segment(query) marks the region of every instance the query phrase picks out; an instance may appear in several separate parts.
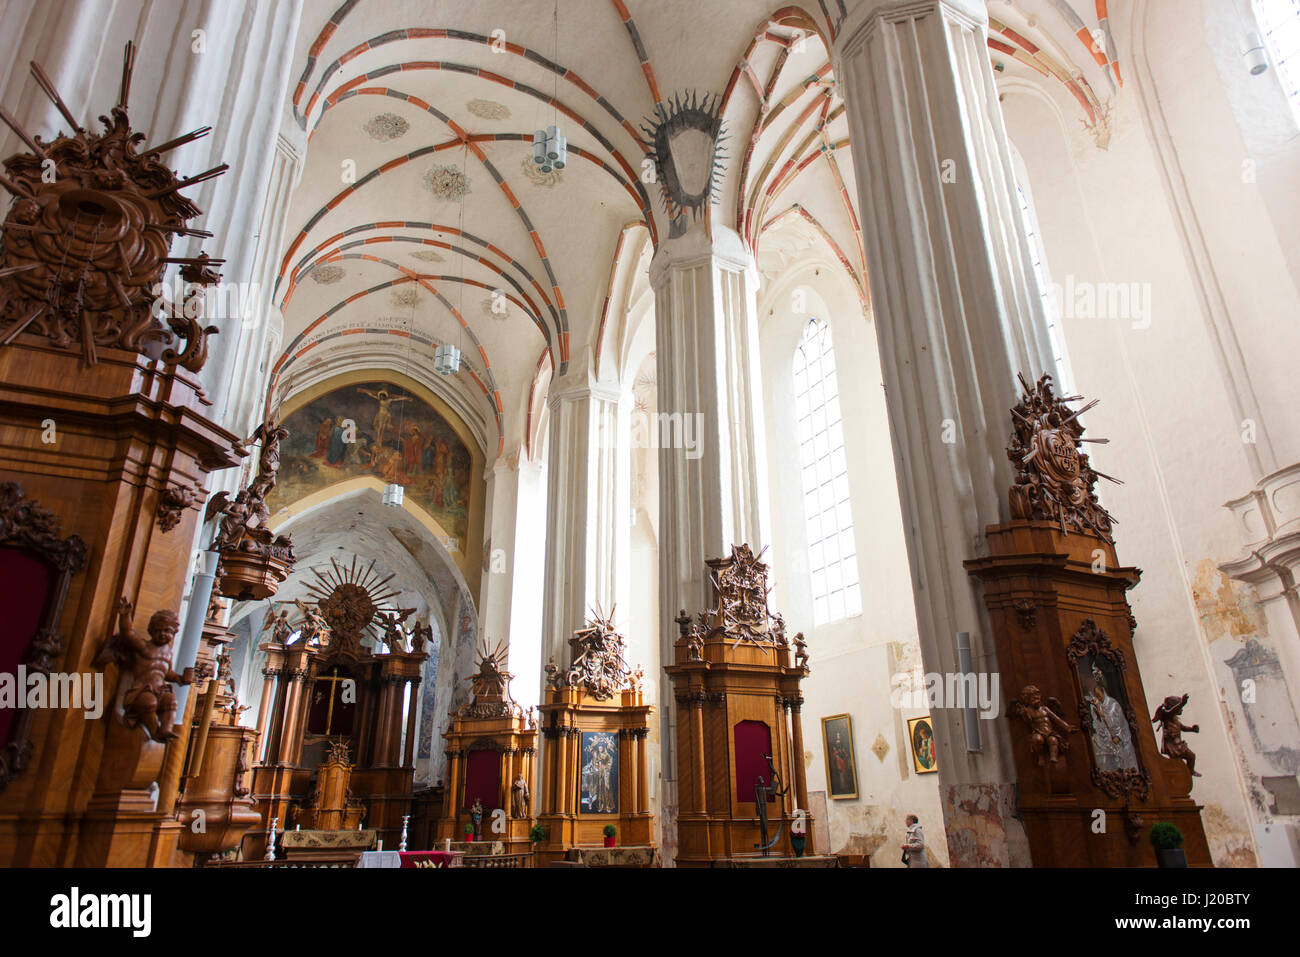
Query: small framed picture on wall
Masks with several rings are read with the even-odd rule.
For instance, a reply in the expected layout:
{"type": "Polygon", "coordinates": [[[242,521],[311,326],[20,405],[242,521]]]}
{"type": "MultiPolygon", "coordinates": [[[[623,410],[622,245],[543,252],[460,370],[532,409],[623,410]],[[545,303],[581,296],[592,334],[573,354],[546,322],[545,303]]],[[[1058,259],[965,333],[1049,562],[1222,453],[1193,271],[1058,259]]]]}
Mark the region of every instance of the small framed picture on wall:
{"type": "Polygon", "coordinates": [[[908,719],[908,728],[911,751],[915,774],[937,773],[937,764],[935,744],[931,718],[927,716],[908,719]]]}
{"type": "Polygon", "coordinates": [[[849,799],[858,797],[855,755],[850,714],[841,714],[822,718],[823,742],[827,768],[827,790],[831,799],[849,799]]]}

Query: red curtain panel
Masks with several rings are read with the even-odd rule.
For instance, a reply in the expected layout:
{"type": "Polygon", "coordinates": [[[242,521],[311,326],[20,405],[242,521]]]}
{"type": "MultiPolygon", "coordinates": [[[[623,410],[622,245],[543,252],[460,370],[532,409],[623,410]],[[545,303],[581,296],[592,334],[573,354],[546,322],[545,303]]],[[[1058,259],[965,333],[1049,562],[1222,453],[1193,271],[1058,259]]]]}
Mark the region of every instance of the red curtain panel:
{"type": "Polygon", "coordinates": [[[464,806],[468,810],[473,804],[476,797],[480,800],[486,813],[499,807],[501,753],[490,750],[471,751],[468,755],[464,806]]]}
{"type": "MultiPolygon", "coordinates": [[[[764,784],[770,784],[770,772],[766,756],[772,754],[771,731],[766,723],[754,720],[745,720],[734,725],[734,743],[736,759],[736,794],[738,803],[755,803],[755,788],[757,780],[761,778],[764,784]]],[[[768,795],[768,802],[775,801],[775,796],[768,795]]]]}
{"type": "MultiPolygon", "coordinates": [[[[0,547],[0,673],[16,674],[37,631],[55,579],[55,572],[44,560],[29,550],[11,547],[0,547]]],[[[8,742],[11,727],[17,715],[16,709],[4,708],[0,710],[0,745],[8,742]]],[[[16,695],[24,696],[26,687],[15,687],[16,695]]]]}

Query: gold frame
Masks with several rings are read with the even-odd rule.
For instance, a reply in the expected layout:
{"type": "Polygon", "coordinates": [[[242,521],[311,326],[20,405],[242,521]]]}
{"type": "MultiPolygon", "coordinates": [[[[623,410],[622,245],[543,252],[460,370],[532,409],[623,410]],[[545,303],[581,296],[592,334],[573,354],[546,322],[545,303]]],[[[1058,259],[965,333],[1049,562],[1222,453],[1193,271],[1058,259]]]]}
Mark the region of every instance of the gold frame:
{"type": "Polygon", "coordinates": [[[826,792],[828,797],[833,800],[841,800],[856,799],[859,795],[856,753],[853,734],[851,713],[841,713],[821,718],[823,751],[826,768],[826,792]],[[848,733],[849,740],[848,744],[853,782],[852,793],[833,793],[829,743],[827,735],[828,723],[840,719],[844,719],[848,733]]]}
{"type": "Polygon", "coordinates": [[[935,749],[934,766],[929,768],[922,767],[917,756],[915,746],[915,727],[920,721],[925,721],[931,732],[931,740],[934,741],[933,721],[931,715],[926,715],[908,719],[907,720],[909,751],[912,757],[914,773],[921,774],[937,773],[937,746],[935,749]]]}

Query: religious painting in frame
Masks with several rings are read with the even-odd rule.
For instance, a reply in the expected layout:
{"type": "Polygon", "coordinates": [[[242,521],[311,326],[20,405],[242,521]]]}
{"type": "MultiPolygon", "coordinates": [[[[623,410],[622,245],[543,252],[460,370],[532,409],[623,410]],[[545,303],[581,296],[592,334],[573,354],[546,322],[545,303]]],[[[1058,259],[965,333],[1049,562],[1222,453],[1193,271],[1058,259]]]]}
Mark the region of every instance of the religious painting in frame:
{"type": "Polygon", "coordinates": [[[602,731],[581,731],[579,765],[579,812],[586,814],[618,814],[619,761],[617,732],[602,731]]]}
{"type": "Polygon", "coordinates": [[[828,796],[832,799],[852,799],[858,796],[856,764],[851,719],[850,714],[840,714],[821,718],[823,741],[827,769],[826,774],[828,796]]]}
{"type": "Polygon", "coordinates": [[[1137,718],[1128,698],[1125,678],[1126,663],[1122,650],[1114,647],[1109,638],[1092,619],[1086,619],[1072,637],[1067,649],[1067,658],[1073,668],[1081,728],[1092,760],[1091,777],[1096,786],[1111,797],[1134,796],[1144,800],[1149,792],[1150,778],[1139,759],[1137,718]]]}
{"type": "Polygon", "coordinates": [[[908,733],[913,764],[915,773],[920,774],[937,773],[937,760],[933,728],[930,715],[921,717],[908,719],[908,733]]]}

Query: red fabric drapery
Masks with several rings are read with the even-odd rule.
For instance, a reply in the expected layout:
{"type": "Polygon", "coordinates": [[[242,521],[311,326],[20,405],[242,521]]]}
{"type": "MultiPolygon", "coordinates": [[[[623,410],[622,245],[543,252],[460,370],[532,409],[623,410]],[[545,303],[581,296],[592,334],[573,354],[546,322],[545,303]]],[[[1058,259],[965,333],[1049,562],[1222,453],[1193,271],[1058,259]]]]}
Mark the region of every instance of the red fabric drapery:
{"type": "MultiPolygon", "coordinates": [[[[0,673],[16,674],[38,629],[55,580],[55,570],[31,550],[12,547],[0,547],[0,673]]],[[[0,745],[7,744],[17,709],[0,708],[0,745]]],[[[16,694],[25,701],[26,687],[15,687],[16,694]]]]}
{"type": "MultiPolygon", "coordinates": [[[[771,731],[766,723],[754,720],[737,722],[733,729],[736,761],[736,794],[738,803],[755,803],[755,786],[760,777],[765,785],[771,785],[771,774],[766,757],[772,754],[771,731]]],[[[773,802],[776,798],[769,794],[768,801],[773,802]]]]}
{"type": "Polygon", "coordinates": [[[479,750],[468,753],[465,792],[463,807],[468,810],[473,804],[476,796],[481,802],[486,814],[500,806],[500,785],[501,753],[491,750],[479,750]]]}

